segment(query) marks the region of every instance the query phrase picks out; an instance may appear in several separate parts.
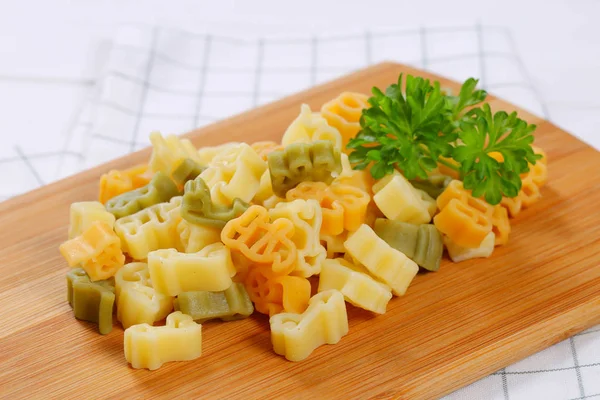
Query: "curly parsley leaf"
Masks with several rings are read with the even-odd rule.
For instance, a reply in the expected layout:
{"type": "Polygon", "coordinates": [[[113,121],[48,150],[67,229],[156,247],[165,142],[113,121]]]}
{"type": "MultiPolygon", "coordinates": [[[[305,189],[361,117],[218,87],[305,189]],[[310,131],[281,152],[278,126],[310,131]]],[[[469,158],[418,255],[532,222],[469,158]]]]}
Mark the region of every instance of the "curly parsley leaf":
{"type": "Polygon", "coordinates": [[[521,187],[520,175],[528,170],[528,163],[534,164],[541,157],[534,153],[532,148],[534,125],[529,125],[514,113],[498,112],[493,115],[488,105],[478,106],[488,96],[485,91],[476,89],[478,80],[470,78],[464,82],[457,96],[447,95],[441,91],[439,83],[407,75],[404,90],[402,73],[397,83],[390,86],[383,92],[375,86],[372,91],[373,95],[369,100],[370,107],[363,111],[360,122],[361,129],[357,135],[349,141],[348,148],[352,150],[349,159],[355,169],[365,169],[369,166],[372,177],[379,179],[399,169],[408,179],[426,178],[428,172],[436,168],[442,157],[455,159],[459,165],[456,169],[460,172],[466,188],[472,189],[474,197],[483,197],[491,204],[498,204],[503,196],[512,197],[517,195],[521,187]]]}
{"type": "Polygon", "coordinates": [[[471,189],[474,197],[484,197],[489,204],[497,204],[501,201],[502,196],[513,197],[517,195],[521,188],[521,174],[529,170],[528,163],[534,164],[541,156],[534,153],[531,145],[534,141],[533,132],[537,126],[528,124],[517,116],[516,112],[509,114],[503,111],[492,114],[489,104],[485,104],[480,108],[474,109],[467,113],[468,118],[460,122],[459,137],[462,143],[456,146],[452,153],[452,157],[460,163],[460,170],[465,188],[471,189]]]}
{"type": "Polygon", "coordinates": [[[425,178],[428,171],[436,168],[439,157],[451,155],[453,144],[457,137],[453,116],[454,109],[464,108],[464,103],[470,103],[467,98],[461,102],[442,94],[438,81],[434,83],[419,77],[407,76],[405,91],[402,90],[403,77],[401,73],[397,83],[387,87],[385,94],[379,88],[372,88],[373,95],[369,100],[370,107],[363,111],[360,122],[362,130],[350,141],[347,147],[354,150],[350,156],[350,162],[355,163],[355,168],[364,169],[372,163],[371,173],[375,179],[379,179],[397,169],[401,170],[409,180],[416,177],[425,178]]]}

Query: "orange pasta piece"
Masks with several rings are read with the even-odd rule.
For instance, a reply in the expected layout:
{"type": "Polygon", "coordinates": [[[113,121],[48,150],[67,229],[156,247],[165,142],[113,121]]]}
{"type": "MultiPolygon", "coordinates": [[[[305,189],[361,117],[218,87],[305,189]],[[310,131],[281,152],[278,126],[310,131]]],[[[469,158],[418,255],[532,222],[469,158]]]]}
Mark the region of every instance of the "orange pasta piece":
{"type": "Polygon", "coordinates": [[[250,147],[265,161],[267,161],[267,157],[269,153],[275,150],[280,150],[284,148],[281,144],[273,141],[260,141],[253,143],[250,147]]]}
{"type": "Polygon", "coordinates": [[[294,269],[297,256],[297,250],[291,239],[296,231],[291,220],[284,218],[280,218],[271,223],[267,210],[263,206],[254,205],[249,208],[239,217],[231,220],[226,224],[221,233],[221,241],[232,250],[242,253],[247,259],[255,263],[270,265],[274,274],[282,275],[287,274],[294,269]]]}
{"type": "Polygon", "coordinates": [[[99,192],[99,201],[104,204],[112,198],[123,193],[145,186],[150,180],[146,173],[148,168],[148,164],[141,164],[125,170],[112,170],[107,173],[102,175],[100,179],[99,192]]]}
{"type": "Polygon", "coordinates": [[[271,275],[269,266],[256,266],[251,268],[244,282],[250,298],[253,302],[257,311],[270,316],[283,312],[302,313],[307,307],[311,292],[311,286],[309,281],[305,278],[287,275],[281,276],[273,276],[271,275]]]}
{"type": "Polygon", "coordinates": [[[351,138],[355,137],[361,128],[359,123],[363,108],[368,107],[368,96],[358,93],[348,92],[344,92],[334,99],[324,104],[321,109],[322,116],[327,120],[328,124],[338,129],[342,136],[342,151],[347,152],[346,145],[351,138]]]}
{"type": "Polygon", "coordinates": [[[95,281],[107,279],[111,277],[124,265],[125,257],[121,249],[121,243],[119,238],[110,226],[105,222],[96,221],[86,230],[80,235],[63,243],[59,248],[61,253],[71,268],[80,265],[84,269],[89,276],[91,281],[95,281]]]}
{"type": "Polygon", "coordinates": [[[352,231],[356,230],[365,221],[370,198],[369,194],[358,188],[345,184],[335,183],[329,186],[322,182],[303,182],[295,188],[288,191],[285,198],[289,201],[297,199],[314,199],[318,201],[322,207],[323,219],[320,233],[326,235],[339,235],[345,230],[352,231]]]}
{"type": "Polygon", "coordinates": [[[547,158],[545,152],[541,149],[533,146],[535,153],[543,155],[541,159],[537,161],[535,165],[529,164],[529,171],[521,175],[522,185],[520,192],[516,197],[512,198],[503,197],[501,204],[510,214],[513,217],[517,216],[521,210],[529,207],[539,200],[541,197],[540,189],[544,186],[547,180],[547,158]]]}
{"type": "Polygon", "coordinates": [[[507,243],[510,230],[510,226],[507,212],[500,205],[492,206],[482,199],[473,197],[470,191],[465,189],[461,181],[453,180],[437,199],[437,206],[441,211],[434,219],[434,223],[439,230],[446,235],[455,243],[463,247],[478,247],[489,231],[487,228],[488,224],[495,234],[495,245],[502,245],[507,243]],[[466,207],[457,206],[455,201],[451,209],[444,212],[454,199],[466,207]],[[463,227],[464,231],[450,225],[454,219],[463,227]],[[471,226],[466,222],[471,219],[471,226]],[[483,224],[484,219],[489,223],[483,224]]]}
{"type": "Polygon", "coordinates": [[[446,235],[455,243],[463,247],[475,248],[479,246],[483,240],[492,229],[492,224],[487,216],[469,205],[463,203],[457,199],[451,199],[441,211],[439,214],[434,217],[434,223],[437,229],[442,233],[446,235]]]}

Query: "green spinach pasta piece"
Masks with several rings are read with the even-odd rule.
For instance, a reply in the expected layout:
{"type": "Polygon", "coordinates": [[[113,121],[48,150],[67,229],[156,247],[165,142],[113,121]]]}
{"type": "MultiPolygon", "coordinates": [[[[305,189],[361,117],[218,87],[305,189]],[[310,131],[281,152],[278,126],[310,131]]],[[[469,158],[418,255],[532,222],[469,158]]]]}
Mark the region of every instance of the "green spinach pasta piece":
{"type": "Polygon", "coordinates": [[[340,173],[342,169],[340,151],[334,147],[332,142],[324,140],[321,140],[310,143],[293,143],[288,145],[282,150],[277,150],[269,153],[267,157],[273,192],[280,197],[285,197],[285,193],[299,184],[304,181],[317,181],[324,182],[329,184],[334,178],[332,173],[340,173]]]}
{"type": "Polygon", "coordinates": [[[179,195],[179,191],[176,185],[168,176],[161,172],[157,172],[146,186],[124,193],[107,201],[106,205],[106,209],[118,219],[135,213],[150,206],[168,201],[173,197],[179,195]]]}
{"type": "Polygon", "coordinates": [[[190,316],[195,320],[201,322],[219,318],[224,321],[228,321],[240,319],[247,317],[252,314],[254,307],[243,284],[235,282],[225,291],[215,292],[204,291],[182,292],[174,301],[174,309],[190,316]]]}
{"type": "Polygon", "coordinates": [[[192,180],[188,181],[184,187],[184,192],[181,209],[181,216],[187,221],[193,224],[222,228],[230,220],[239,216],[248,209],[249,204],[236,197],[231,206],[226,206],[214,204],[211,198],[210,190],[204,180],[199,176],[192,180]]]}
{"type": "Polygon", "coordinates": [[[443,175],[433,175],[424,180],[411,180],[410,183],[417,189],[423,190],[433,198],[436,199],[445,189],[448,184],[452,181],[451,177],[443,175]]]}
{"type": "Polygon", "coordinates": [[[375,220],[374,229],[375,233],[385,241],[392,247],[402,252],[420,266],[430,271],[438,271],[443,252],[443,243],[441,235],[434,225],[430,224],[415,225],[413,224],[381,218],[375,220]]]}
{"type": "Polygon", "coordinates": [[[206,168],[202,166],[190,158],[185,158],[175,169],[172,173],[172,177],[174,181],[178,184],[182,186],[187,182],[194,179],[203,172],[206,168]]]}
{"type": "Polygon", "coordinates": [[[67,297],[76,318],[80,320],[96,323],[101,334],[107,334],[111,332],[112,328],[112,321],[113,309],[115,301],[115,290],[113,280],[105,280],[92,282],[88,276],[82,268],[75,268],[67,273],[67,297]]]}

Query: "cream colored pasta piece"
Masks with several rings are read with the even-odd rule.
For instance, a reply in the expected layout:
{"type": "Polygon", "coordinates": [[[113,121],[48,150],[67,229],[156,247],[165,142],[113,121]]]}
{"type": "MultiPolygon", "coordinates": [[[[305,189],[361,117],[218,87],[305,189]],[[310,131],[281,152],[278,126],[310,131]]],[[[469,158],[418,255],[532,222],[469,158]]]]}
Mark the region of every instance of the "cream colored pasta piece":
{"type": "Polygon", "coordinates": [[[158,369],[162,364],[172,361],[186,361],[195,359],[201,356],[202,350],[202,326],[193,321],[191,317],[178,311],[167,316],[166,326],[152,326],[148,324],[141,324],[132,326],[126,329],[124,335],[124,351],[126,360],[135,368],[146,368],[150,370],[158,369]]]}
{"type": "Polygon", "coordinates": [[[153,288],[147,264],[140,262],[135,262],[127,264],[120,269],[115,276],[115,289],[117,309],[117,318],[122,324],[124,328],[134,325],[144,323],[152,324],[165,318],[173,309],[173,297],[158,293],[153,288]]]}
{"type": "Polygon", "coordinates": [[[326,250],[320,243],[319,236],[322,220],[322,214],[320,204],[315,200],[305,200],[300,199],[290,202],[279,203],[275,208],[269,210],[269,215],[272,222],[280,218],[285,218],[291,220],[295,227],[293,235],[291,239],[297,247],[297,262],[295,267],[291,274],[305,277],[309,277],[320,273],[322,261],[326,258],[326,250]]]}
{"type": "Polygon", "coordinates": [[[363,224],[358,230],[350,234],[344,245],[348,253],[368,270],[373,275],[384,283],[391,287],[394,294],[399,296],[404,295],[408,287],[418,272],[419,268],[417,264],[402,253],[388,245],[383,239],[379,238],[369,225],[363,224]]]}
{"type": "Polygon", "coordinates": [[[91,226],[93,222],[98,221],[106,223],[111,229],[114,225],[115,219],[114,215],[107,211],[102,203],[95,201],[89,201],[85,202],[76,202],[71,204],[70,209],[70,221],[68,238],[71,239],[82,234],[85,231],[91,226]]]}
{"type": "Polygon", "coordinates": [[[219,242],[220,238],[221,229],[216,227],[204,226],[192,224],[182,218],[177,225],[177,232],[179,236],[183,251],[186,253],[195,253],[201,250],[208,245],[219,242]]]}
{"type": "Polygon", "coordinates": [[[160,249],[173,248],[180,249],[182,248],[177,231],[177,225],[181,221],[180,208],[182,200],[182,196],[178,196],[171,199],[170,202],[157,204],[142,210],[134,214],[118,219],[115,223],[115,231],[120,238],[124,251],[128,253],[133,259],[138,260],[146,259],[149,252],[160,249]]]}
{"type": "Polygon", "coordinates": [[[385,313],[387,305],[392,296],[391,289],[387,286],[375,280],[369,275],[367,270],[360,266],[349,262],[340,258],[335,259],[328,259],[323,262],[319,279],[319,283],[318,292],[334,289],[340,291],[344,296],[345,300],[357,307],[380,314],[385,313]]]}
{"type": "Polygon", "coordinates": [[[233,265],[229,248],[219,242],[207,246],[196,253],[180,253],[173,249],[165,249],[153,251],[148,254],[148,265],[153,285],[157,292],[173,296],[189,291],[222,291],[228,288],[232,282],[231,277],[235,275],[236,271],[233,265]]]}
{"type": "Polygon", "coordinates": [[[205,166],[209,165],[216,156],[221,153],[234,147],[239,145],[239,142],[230,142],[215,146],[208,146],[202,147],[198,150],[198,154],[201,164],[205,166]]]}
{"type": "Polygon", "coordinates": [[[428,223],[431,219],[429,209],[429,205],[422,200],[426,194],[424,192],[415,190],[409,182],[400,174],[389,175],[373,185],[373,190],[374,194],[373,199],[375,203],[378,207],[388,219],[417,224],[421,224],[428,223]]]}
{"type": "Polygon", "coordinates": [[[275,353],[282,355],[290,361],[300,361],[306,359],[315,349],[324,344],[337,344],[348,332],[348,319],[343,295],[337,290],[328,290],[317,294],[310,299],[308,308],[303,314],[286,313],[276,314],[270,318],[271,338],[275,353]]]}
{"type": "Polygon", "coordinates": [[[342,142],[342,137],[338,130],[328,124],[327,120],[318,113],[313,113],[308,105],[302,104],[300,115],[295,119],[287,129],[282,138],[282,144],[285,146],[289,144],[298,142],[305,143],[310,143],[317,140],[327,140],[333,143],[335,149],[341,150],[342,142]]]}
{"type": "Polygon", "coordinates": [[[260,188],[261,179],[267,168],[266,162],[247,144],[243,143],[226,149],[215,156],[212,160],[208,167],[200,176],[206,183],[210,190],[213,202],[217,204],[231,205],[234,199],[238,198],[245,202],[250,202],[258,192],[260,188]]]}
{"type": "Polygon", "coordinates": [[[493,232],[489,232],[479,246],[475,248],[462,247],[456,244],[448,237],[444,235],[444,245],[446,246],[449,255],[453,262],[459,262],[475,258],[488,258],[493,252],[495,245],[495,236],[493,232]]]}
{"type": "Polygon", "coordinates": [[[155,131],[150,134],[150,139],[153,149],[149,164],[149,170],[151,173],[162,172],[168,176],[175,170],[184,159],[188,158],[201,165],[203,165],[196,149],[192,143],[187,139],[181,138],[176,135],[168,135],[164,138],[160,132],[155,131]]]}

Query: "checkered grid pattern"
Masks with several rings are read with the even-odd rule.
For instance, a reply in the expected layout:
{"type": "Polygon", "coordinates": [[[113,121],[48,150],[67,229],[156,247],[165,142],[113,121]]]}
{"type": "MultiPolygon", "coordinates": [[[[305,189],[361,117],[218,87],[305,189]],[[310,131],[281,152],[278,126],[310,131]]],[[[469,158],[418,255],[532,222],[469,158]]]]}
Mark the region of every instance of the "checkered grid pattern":
{"type": "MultiPolygon", "coordinates": [[[[516,50],[511,32],[499,27],[475,25],[460,27],[434,27],[405,30],[381,29],[332,35],[286,37],[230,37],[194,33],[158,27],[123,26],[114,40],[105,72],[95,85],[60,137],[50,134],[32,141],[22,138],[0,150],[0,168],[3,178],[1,200],[149,145],[147,134],[155,128],[165,133],[182,133],[323,82],[380,61],[391,60],[426,69],[459,80],[472,76],[480,77],[481,87],[550,120],[549,109],[534,86],[516,50]]],[[[553,400],[600,398],[600,327],[588,330],[489,376],[446,397],[446,399],[536,399],[553,400]]]]}

